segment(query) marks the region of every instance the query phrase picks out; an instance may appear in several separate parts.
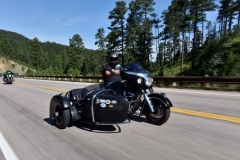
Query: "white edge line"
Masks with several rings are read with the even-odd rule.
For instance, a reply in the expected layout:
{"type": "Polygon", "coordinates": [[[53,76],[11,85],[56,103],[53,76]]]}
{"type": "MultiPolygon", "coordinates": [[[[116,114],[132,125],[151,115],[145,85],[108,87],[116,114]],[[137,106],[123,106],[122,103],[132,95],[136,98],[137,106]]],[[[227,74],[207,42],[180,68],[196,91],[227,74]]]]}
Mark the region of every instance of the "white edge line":
{"type": "Polygon", "coordinates": [[[0,148],[1,148],[4,155],[6,159],[7,160],[19,160],[8,143],[0,131],[0,148]]]}

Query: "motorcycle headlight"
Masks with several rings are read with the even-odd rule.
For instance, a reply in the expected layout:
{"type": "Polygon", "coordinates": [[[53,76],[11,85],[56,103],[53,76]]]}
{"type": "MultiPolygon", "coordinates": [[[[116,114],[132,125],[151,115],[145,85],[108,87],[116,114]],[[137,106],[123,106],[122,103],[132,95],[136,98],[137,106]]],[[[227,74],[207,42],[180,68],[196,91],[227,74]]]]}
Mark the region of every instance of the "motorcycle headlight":
{"type": "Polygon", "coordinates": [[[137,81],[138,84],[141,84],[142,82],[142,78],[138,78],[137,81]]]}
{"type": "Polygon", "coordinates": [[[148,77],[145,82],[145,84],[148,88],[149,87],[152,85],[153,79],[150,77],[148,77]]]}

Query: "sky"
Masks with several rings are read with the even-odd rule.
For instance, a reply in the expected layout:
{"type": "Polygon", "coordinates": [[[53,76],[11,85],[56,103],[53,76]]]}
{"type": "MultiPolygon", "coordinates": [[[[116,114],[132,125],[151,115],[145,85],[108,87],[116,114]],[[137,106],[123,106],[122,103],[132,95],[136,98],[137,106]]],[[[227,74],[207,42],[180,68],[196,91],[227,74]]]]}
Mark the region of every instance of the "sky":
{"type": "MultiPolygon", "coordinates": [[[[105,29],[105,37],[109,31],[109,30],[106,28],[110,26],[111,22],[108,18],[109,12],[115,8],[115,4],[118,0],[69,0],[65,1],[61,0],[0,0],[1,7],[0,12],[0,29],[1,29],[18,33],[30,39],[37,37],[41,42],[49,41],[65,45],[69,45],[69,39],[73,37],[74,34],[79,34],[83,40],[85,48],[92,49],[98,49],[97,45],[94,44],[96,40],[95,35],[100,27],[105,29]]],[[[155,0],[156,3],[155,8],[155,13],[160,17],[163,10],[167,9],[170,4],[171,4],[171,0],[155,0]]],[[[210,12],[206,15],[208,20],[215,20],[218,12],[210,12]]],[[[127,7],[131,0],[125,0],[127,7]]]]}

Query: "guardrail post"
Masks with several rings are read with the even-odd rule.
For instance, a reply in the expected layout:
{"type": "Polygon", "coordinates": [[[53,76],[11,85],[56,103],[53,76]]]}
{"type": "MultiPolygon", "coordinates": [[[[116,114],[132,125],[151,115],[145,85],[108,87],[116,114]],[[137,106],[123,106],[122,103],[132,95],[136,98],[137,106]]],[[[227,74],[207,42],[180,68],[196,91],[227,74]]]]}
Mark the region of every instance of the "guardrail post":
{"type": "Polygon", "coordinates": [[[173,87],[176,87],[177,85],[176,81],[175,83],[174,81],[172,84],[173,87]]]}
{"type": "Polygon", "coordinates": [[[210,83],[205,83],[205,87],[207,88],[210,88],[210,83]]]}

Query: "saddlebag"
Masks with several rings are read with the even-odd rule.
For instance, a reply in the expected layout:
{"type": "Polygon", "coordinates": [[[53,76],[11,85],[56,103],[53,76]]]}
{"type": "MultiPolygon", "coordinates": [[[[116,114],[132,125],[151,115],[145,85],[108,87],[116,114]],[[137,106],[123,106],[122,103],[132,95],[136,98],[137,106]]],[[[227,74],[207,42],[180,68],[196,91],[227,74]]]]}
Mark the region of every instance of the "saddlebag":
{"type": "Polygon", "coordinates": [[[96,89],[87,94],[85,98],[83,99],[81,107],[82,109],[82,117],[96,123],[96,122],[103,123],[119,123],[123,122],[127,119],[128,107],[128,102],[125,97],[117,94],[111,90],[101,89],[96,89]]]}

